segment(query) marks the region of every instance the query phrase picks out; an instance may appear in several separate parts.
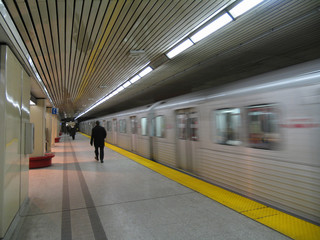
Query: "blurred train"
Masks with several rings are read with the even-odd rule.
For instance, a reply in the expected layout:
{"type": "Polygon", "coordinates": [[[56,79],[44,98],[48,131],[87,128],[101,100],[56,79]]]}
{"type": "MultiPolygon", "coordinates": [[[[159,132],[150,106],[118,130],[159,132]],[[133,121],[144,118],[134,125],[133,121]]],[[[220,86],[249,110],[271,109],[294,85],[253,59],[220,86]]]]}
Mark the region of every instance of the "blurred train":
{"type": "Polygon", "coordinates": [[[189,173],[209,182],[317,224],[320,224],[320,59],[313,61],[243,80],[217,88],[193,93],[159,102],[152,105],[137,108],[86,121],[80,123],[80,131],[90,135],[97,119],[107,130],[107,142],[147,158],[163,164],[189,173]]]}

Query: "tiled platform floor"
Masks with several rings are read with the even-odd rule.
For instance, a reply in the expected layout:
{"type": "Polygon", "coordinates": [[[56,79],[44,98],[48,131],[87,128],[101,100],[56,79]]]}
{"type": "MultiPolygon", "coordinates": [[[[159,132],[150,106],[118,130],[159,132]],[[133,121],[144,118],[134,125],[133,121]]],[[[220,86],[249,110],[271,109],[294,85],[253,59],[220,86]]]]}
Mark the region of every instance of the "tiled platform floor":
{"type": "Polygon", "coordinates": [[[99,163],[94,158],[93,148],[89,143],[89,139],[78,133],[74,141],[68,135],[63,135],[60,142],[53,149],[56,155],[52,167],[30,170],[29,205],[28,211],[22,217],[23,221],[20,231],[16,231],[12,239],[27,240],[52,239],[141,240],[196,240],[222,240],[243,239],[247,240],[282,239],[289,239],[289,238],[214,201],[159,174],[105,147],[105,163],[99,163]]]}

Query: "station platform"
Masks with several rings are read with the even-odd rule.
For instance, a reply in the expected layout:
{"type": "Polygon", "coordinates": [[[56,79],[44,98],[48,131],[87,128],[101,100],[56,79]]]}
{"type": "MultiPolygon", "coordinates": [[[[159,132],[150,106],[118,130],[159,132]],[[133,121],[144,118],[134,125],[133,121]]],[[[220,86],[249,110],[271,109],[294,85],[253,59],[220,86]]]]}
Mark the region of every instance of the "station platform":
{"type": "MultiPolygon", "coordinates": [[[[11,239],[19,239],[30,240],[45,239],[128,240],[192,240],[196,239],[209,240],[244,239],[248,240],[281,239],[311,239],[318,233],[319,227],[300,220],[294,225],[285,218],[283,223],[291,226],[292,230],[285,232],[255,219],[250,218],[249,212],[257,211],[257,209],[239,211],[228,206],[228,200],[224,205],[220,200],[203,193],[208,187],[212,191],[220,191],[216,187],[185,174],[166,167],[107,144],[104,163],[97,162],[94,157],[94,148],[90,146],[88,136],[78,133],[73,141],[70,136],[62,135],[61,140],[53,149],[55,156],[50,167],[29,170],[29,201],[25,211],[21,213],[22,221],[11,239]],[[306,233],[296,233],[290,236],[290,231],[296,231],[300,226],[308,228],[306,233]]],[[[240,204],[246,204],[241,196],[230,194],[221,189],[220,195],[224,195],[224,198],[234,198],[240,204]]],[[[252,208],[262,207],[257,203],[250,203],[252,208]]]]}

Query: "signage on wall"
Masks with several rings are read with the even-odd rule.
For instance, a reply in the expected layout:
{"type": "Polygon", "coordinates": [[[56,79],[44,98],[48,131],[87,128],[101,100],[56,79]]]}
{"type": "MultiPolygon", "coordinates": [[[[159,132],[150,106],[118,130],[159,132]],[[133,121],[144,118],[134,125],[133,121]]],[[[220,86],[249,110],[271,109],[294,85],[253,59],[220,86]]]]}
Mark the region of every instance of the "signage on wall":
{"type": "Polygon", "coordinates": [[[52,108],[52,114],[58,114],[58,108],[52,108]]]}

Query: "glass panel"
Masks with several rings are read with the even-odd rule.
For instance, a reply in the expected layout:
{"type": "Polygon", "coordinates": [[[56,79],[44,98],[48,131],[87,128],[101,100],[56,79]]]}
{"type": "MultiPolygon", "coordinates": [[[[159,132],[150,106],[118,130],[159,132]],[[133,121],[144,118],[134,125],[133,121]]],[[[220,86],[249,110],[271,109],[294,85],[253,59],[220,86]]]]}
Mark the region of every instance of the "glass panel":
{"type": "Polygon", "coordinates": [[[198,118],[190,118],[190,140],[194,141],[198,141],[198,118]]]}
{"type": "Polygon", "coordinates": [[[250,146],[255,148],[270,149],[275,149],[278,147],[280,138],[279,134],[278,111],[274,105],[261,105],[257,106],[248,107],[248,125],[249,136],[248,134],[249,139],[248,139],[250,146]]]}
{"type": "Polygon", "coordinates": [[[118,130],[117,125],[117,121],[115,120],[113,120],[113,126],[114,124],[113,128],[116,133],[118,130]]]}
{"type": "Polygon", "coordinates": [[[119,121],[119,129],[120,133],[126,133],[126,121],[127,120],[123,119],[119,121]]]}
{"type": "Polygon", "coordinates": [[[157,116],[156,119],[155,123],[156,122],[155,126],[156,128],[155,133],[156,131],[156,137],[164,137],[165,130],[165,126],[164,117],[162,116],[157,116]]]}
{"type": "Polygon", "coordinates": [[[112,130],[112,122],[111,121],[107,121],[107,131],[111,132],[112,130]]]}
{"type": "Polygon", "coordinates": [[[141,135],[146,136],[147,134],[147,118],[141,118],[141,135]]]}
{"type": "Polygon", "coordinates": [[[240,109],[238,108],[234,108],[232,109],[226,109],[216,110],[215,112],[216,126],[217,138],[217,142],[221,144],[233,145],[237,145],[241,144],[240,137],[240,130],[241,124],[240,113],[240,109]]]}
{"type": "Polygon", "coordinates": [[[177,117],[177,135],[179,139],[186,140],[186,122],[187,118],[185,114],[178,114],[177,117]]]}
{"type": "Polygon", "coordinates": [[[131,119],[131,132],[132,134],[136,134],[137,132],[137,126],[136,119],[137,118],[133,117],[131,119]]]}

